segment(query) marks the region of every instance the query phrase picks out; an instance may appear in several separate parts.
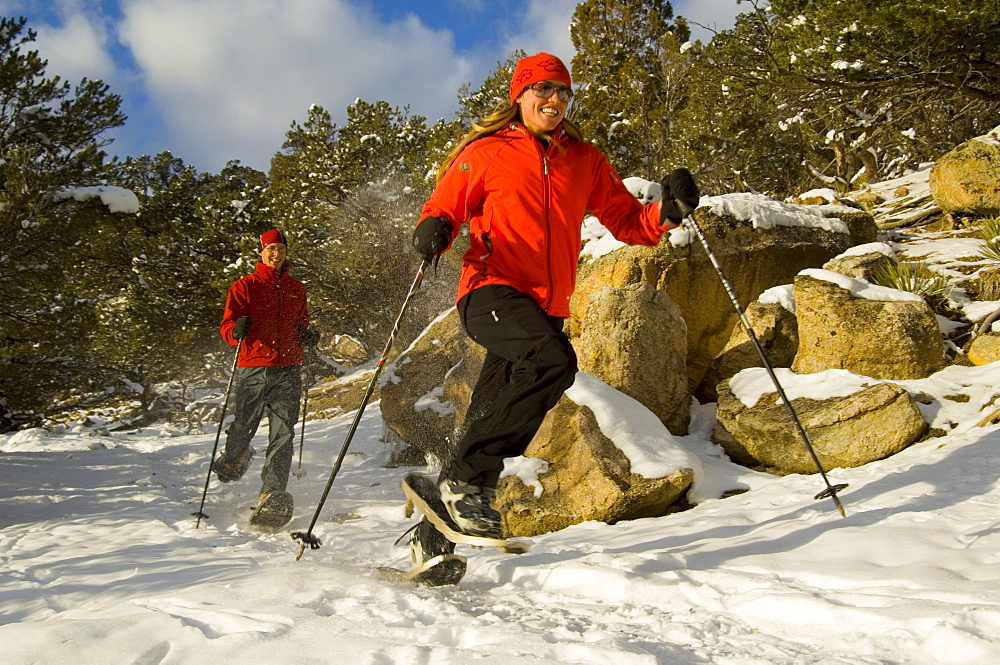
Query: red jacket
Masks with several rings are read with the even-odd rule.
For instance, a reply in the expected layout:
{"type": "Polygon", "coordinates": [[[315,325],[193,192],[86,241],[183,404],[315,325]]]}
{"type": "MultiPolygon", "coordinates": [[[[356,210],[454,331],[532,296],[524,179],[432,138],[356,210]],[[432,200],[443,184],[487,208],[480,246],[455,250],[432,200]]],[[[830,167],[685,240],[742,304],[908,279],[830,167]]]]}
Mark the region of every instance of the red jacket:
{"type": "Polygon", "coordinates": [[[299,331],[309,326],[305,286],[290,276],[287,262],[281,265],[281,273],[258,261],[255,272],[240,279],[232,284],[228,294],[220,330],[222,337],[231,345],[236,345],[237,341],[231,333],[237,319],[248,315],[253,321],[239,354],[238,367],[278,366],[303,365],[302,342],[298,336],[299,331]]]}
{"type": "Polygon", "coordinates": [[[516,124],[470,143],[450,167],[423,208],[421,219],[432,216],[451,220],[455,239],[463,222],[469,222],[471,247],[465,254],[457,298],[485,284],[508,285],[533,298],[548,314],[564,318],[569,315],[569,300],[574,289],[581,242],[581,224],[588,210],[619,240],[629,244],[657,245],[662,235],[658,202],[644,206],[629,192],[603,154],[590,144],[569,138],[557,127],[555,142],[547,147],[520,125],[516,124]]]}

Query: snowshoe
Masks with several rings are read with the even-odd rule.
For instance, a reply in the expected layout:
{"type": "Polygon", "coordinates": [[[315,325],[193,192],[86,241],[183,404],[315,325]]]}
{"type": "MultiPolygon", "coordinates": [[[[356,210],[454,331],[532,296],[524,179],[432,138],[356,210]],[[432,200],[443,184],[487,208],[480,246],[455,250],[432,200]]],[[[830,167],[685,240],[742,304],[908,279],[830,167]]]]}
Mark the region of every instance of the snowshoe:
{"type": "Polygon", "coordinates": [[[286,525],[291,519],[293,510],[293,498],[290,493],[282,491],[260,493],[257,505],[253,511],[249,520],[251,526],[261,530],[272,531],[280,529],[286,525]]]}
{"type": "Polygon", "coordinates": [[[495,492],[490,488],[481,488],[465,482],[449,480],[442,480],[439,485],[440,498],[452,520],[463,533],[474,536],[496,539],[501,539],[501,514],[490,505],[495,492]]]}
{"type": "Polygon", "coordinates": [[[453,554],[442,554],[429,560],[409,571],[388,567],[381,567],[373,569],[373,575],[378,579],[395,582],[409,582],[426,586],[444,586],[457,584],[466,572],[467,562],[465,557],[453,554]]]}
{"type": "Polygon", "coordinates": [[[519,539],[504,539],[500,533],[499,524],[496,529],[497,537],[472,535],[464,531],[455,523],[441,499],[438,486],[430,477],[424,474],[413,472],[406,475],[403,480],[402,487],[407,500],[405,515],[410,517],[415,509],[419,510],[430,523],[444,538],[453,543],[485,547],[494,547],[503,552],[513,554],[522,554],[530,550],[530,542],[519,539]]]}
{"type": "Polygon", "coordinates": [[[255,455],[255,451],[251,446],[247,446],[243,453],[232,460],[228,459],[225,455],[221,455],[215,459],[212,465],[212,469],[216,474],[220,482],[226,483],[240,479],[247,471],[255,455]]]}

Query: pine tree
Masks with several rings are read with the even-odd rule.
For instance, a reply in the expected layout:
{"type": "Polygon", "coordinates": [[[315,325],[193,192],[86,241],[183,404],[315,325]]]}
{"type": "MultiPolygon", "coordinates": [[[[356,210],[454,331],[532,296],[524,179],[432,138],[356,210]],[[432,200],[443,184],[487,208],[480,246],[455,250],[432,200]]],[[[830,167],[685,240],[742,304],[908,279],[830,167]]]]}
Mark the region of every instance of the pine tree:
{"type": "Polygon", "coordinates": [[[690,35],[684,21],[673,22],[672,4],[664,0],[586,0],[577,6],[571,26],[571,35],[577,53],[572,62],[573,82],[580,87],[570,118],[579,125],[585,136],[606,154],[621,174],[658,180],[672,167],[681,165],[673,153],[678,134],[673,118],[688,103],[687,74],[689,60],[680,50],[690,35]]]}
{"type": "Polygon", "coordinates": [[[336,127],[323,107],[312,106],[305,124],[293,123],[281,153],[272,160],[271,208],[279,226],[289,232],[290,241],[295,243],[289,260],[310,292],[310,313],[327,344],[340,334],[352,335],[373,349],[393,324],[400,292],[404,293],[416,264],[409,238],[423,199],[429,194],[427,145],[430,135],[423,117],[411,115],[382,101],[372,104],[359,99],[347,109],[348,119],[344,127],[336,127]]]}
{"type": "Polygon", "coordinates": [[[873,178],[884,179],[941,154],[961,141],[986,132],[1000,121],[1000,5],[994,0],[925,0],[872,2],[859,0],[778,0],[765,7],[753,1],[755,12],[741,16],[736,28],[713,40],[712,56],[721,73],[736,87],[756,97],[770,93],[777,102],[776,113],[766,123],[770,132],[799,131],[810,147],[803,159],[817,181],[845,189],[873,178]]]}
{"type": "Polygon", "coordinates": [[[65,383],[66,373],[86,374],[76,359],[76,350],[83,346],[93,323],[91,303],[70,295],[81,263],[77,244],[96,235],[101,224],[111,219],[109,211],[98,203],[73,201],[58,195],[75,187],[107,184],[110,173],[102,135],[126,120],[119,111],[120,99],[101,81],[84,79],[76,86],[45,74],[47,64],[30,45],[37,35],[26,27],[26,19],[0,19],[0,368],[0,393],[6,391],[12,411],[29,411],[65,383]]]}
{"type": "Polygon", "coordinates": [[[167,152],[151,157],[145,156],[128,160],[121,166],[120,183],[140,193],[141,211],[132,219],[107,226],[82,249],[96,264],[100,256],[101,274],[88,269],[77,285],[78,292],[92,300],[98,325],[90,337],[91,350],[110,389],[135,390],[143,412],[152,408],[156,384],[202,375],[217,363],[205,361],[226,350],[217,330],[229,283],[247,272],[241,258],[267,224],[264,192],[267,184],[264,174],[235,163],[228,164],[219,175],[200,174],[167,152]]]}

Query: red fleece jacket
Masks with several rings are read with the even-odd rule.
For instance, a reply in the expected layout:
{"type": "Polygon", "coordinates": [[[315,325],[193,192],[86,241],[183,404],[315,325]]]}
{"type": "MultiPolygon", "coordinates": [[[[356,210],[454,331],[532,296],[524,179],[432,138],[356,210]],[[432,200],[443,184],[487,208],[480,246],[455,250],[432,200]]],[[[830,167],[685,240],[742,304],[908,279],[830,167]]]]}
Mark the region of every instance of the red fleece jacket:
{"type": "Polygon", "coordinates": [[[457,298],[486,284],[508,285],[530,296],[550,315],[566,318],[569,314],[569,301],[574,289],[581,242],[581,224],[588,210],[619,240],[628,244],[657,245],[665,229],[659,223],[659,202],[643,206],[626,188],[621,179],[601,152],[587,143],[569,138],[557,127],[555,141],[547,147],[517,123],[470,143],[454,162],[422,209],[421,221],[430,216],[451,220],[454,240],[462,223],[469,222],[471,247],[465,255],[457,298]]]}
{"type": "Polygon", "coordinates": [[[245,367],[303,365],[302,341],[297,337],[300,330],[308,327],[309,321],[304,284],[290,276],[287,262],[281,265],[281,273],[258,261],[255,272],[240,279],[232,284],[228,294],[220,330],[222,337],[231,345],[236,345],[237,341],[231,334],[237,319],[248,315],[253,321],[239,354],[238,366],[245,367]]]}

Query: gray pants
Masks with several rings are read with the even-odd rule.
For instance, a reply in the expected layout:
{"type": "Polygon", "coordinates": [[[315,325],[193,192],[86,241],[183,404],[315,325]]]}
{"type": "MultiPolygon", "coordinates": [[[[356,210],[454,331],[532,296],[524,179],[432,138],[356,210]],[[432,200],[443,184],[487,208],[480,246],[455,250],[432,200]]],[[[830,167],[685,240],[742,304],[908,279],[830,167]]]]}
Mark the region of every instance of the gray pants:
{"type": "Polygon", "coordinates": [[[263,414],[267,413],[269,425],[269,441],[265,462],[261,473],[262,483],[261,492],[285,491],[293,455],[294,441],[294,428],[298,420],[299,403],[302,390],[300,366],[281,367],[237,367],[233,390],[235,397],[235,420],[227,430],[225,456],[229,459],[235,459],[244,452],[255,434],[263,414]]]}

